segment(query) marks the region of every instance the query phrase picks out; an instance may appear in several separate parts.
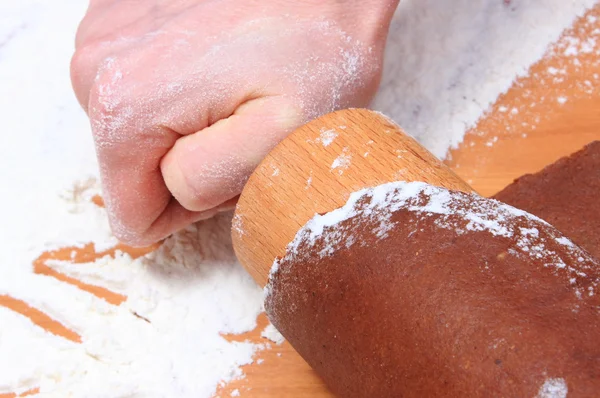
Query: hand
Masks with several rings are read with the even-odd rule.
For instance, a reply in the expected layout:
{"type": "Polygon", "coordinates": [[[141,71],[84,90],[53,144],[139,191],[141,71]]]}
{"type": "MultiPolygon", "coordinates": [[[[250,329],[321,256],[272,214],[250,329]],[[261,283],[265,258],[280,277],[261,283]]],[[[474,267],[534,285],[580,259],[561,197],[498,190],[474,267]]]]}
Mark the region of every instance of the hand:
{"type": "Polygon", "coordinates": [[[318,116],[340,108],[366,106],[376,91],[379,81],[386,33],[398,0],[303,0],[212,0],[93,0],[78,31],[75,54],[72,61],[72,81],[78,99],[90,117],[99,163],[105,201],[114,233],[125,243],[143,245],[157,241],[193,222],[232,208],[248,176],[270,149],[297,127],[318,116]]]}

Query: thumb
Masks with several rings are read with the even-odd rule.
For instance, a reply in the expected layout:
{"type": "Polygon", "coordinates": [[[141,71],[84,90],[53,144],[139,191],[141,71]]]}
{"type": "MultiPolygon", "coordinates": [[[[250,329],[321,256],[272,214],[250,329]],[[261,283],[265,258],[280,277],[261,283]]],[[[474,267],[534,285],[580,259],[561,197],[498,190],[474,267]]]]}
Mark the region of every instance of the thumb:
{"type": "Polygon", "coordinates": [[[272,148],[302,123],[301,112],[282,97],[266,97],[247,102],[236,109],[234,114],[196,133],[180,138],[163,159],[161,163],[161,171],[167,187],[181,205],[191,211],[202,211],[210,209],[239,195],[250,174],[272,148]]]}

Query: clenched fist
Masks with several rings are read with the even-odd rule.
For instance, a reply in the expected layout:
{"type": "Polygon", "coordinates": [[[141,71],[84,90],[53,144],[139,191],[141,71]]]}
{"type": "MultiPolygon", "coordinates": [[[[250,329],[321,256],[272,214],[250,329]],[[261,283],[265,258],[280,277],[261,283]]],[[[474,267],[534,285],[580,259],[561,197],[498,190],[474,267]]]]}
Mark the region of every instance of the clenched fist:
{"type": "Polygon", "coordinates": [[[159,240],[191,223],[232,207],[250,173],[271,148],[297,127],[318,116],[340,108],[366,106],[377,89],[388,26],[398,0],[379,0],[92,0],[87,13],[79,28],[72,65],[72,81],[77,96],[90,118],[99,161],[105,200],[114,234],[125,243],[142,246],[159,240]]]}

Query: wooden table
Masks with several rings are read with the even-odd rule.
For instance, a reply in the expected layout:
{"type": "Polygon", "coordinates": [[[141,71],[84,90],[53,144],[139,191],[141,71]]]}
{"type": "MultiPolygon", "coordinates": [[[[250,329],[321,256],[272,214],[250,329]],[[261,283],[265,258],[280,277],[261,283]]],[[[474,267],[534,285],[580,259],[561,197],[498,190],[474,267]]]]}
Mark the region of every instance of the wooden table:
{"type": "MultiPolygon", "coordinates": [[[[600,88],[600,56],[595,51],[577,56],[580,66],[573,57],[562,55],[565,43],[558,42],[548,56],[533,66],[528,77],[518,80],[506,94],[500,97],[487,115],[468,133],[460,147],[451,152],[447,162],[457,173],[482,195],[492,195],[523,174],[535,172],[552,162],[579,149],[588,142],[600,139],[600,92],[590,88],[586,81],[600,88]],[[565,70],[565,75],[555,76],[554,70],[565,70]]],[[[272,343],[272,348],[258,353],[256,359],[262,362],[244,367],[245,378],[231,383],[217,392],[217,396],[228,397],[236,388],[241,396],[315,398],[332,396],[312,370],[286,342],[279,346],[272,343]]],[[[35,262],[35,272],[51,275],[88,291],[106,297],[108,301],[118,304],[124,297],[61,275],[43,264],[47,258],[69,259],[74,248],[66,248],[57,252],[47,253],[35,262]]],[[[23,314],[41,326],[74,341],[78,341],[79,336],[28,305],[5,296],[0,296],[0,304],[23,314]]],[[[596,16],[600,22],[600,7],[597,6],[575,24],[574,30],[581,39],[593,35],[593,29],[600,28],[600,23],[587,16],[596,16]]],[[[266,343],[259,335],[267,324],[266,316],[261,315],[256,331],[242,335],[224,337],[233,341],[249,340],[266,343]]],[[[76,250],[75,262],[87,262],[109,253],[94,254],[92,246],[76,250]]],[[[127,249],[132,255],[139,255],[145,252],[127,249]]],[[[13,398],[15,394],[0,394],[0,398],[13,398]]]]}

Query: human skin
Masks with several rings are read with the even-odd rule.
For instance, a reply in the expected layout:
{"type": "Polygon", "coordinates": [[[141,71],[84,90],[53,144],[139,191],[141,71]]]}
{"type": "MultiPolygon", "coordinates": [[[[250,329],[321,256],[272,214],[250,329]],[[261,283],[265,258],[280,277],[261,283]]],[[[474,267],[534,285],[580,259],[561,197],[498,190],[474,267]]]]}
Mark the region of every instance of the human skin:
{"type": "Polygon", "coordinates": [[[76,49],[71,66],[71,77],[77,98],[89,116],[99,161],[104,197],[113,233],[123,242],[138,246],[153,243],[194,222],[232,208],[249,175],[265,155],[291,131],[315,117],[340,108],[367,106],[379,84],[384,46],[390,21],[398,0],[349,0],[345,1],[299,0],[92,0],[77,33],[76,49]]]}

